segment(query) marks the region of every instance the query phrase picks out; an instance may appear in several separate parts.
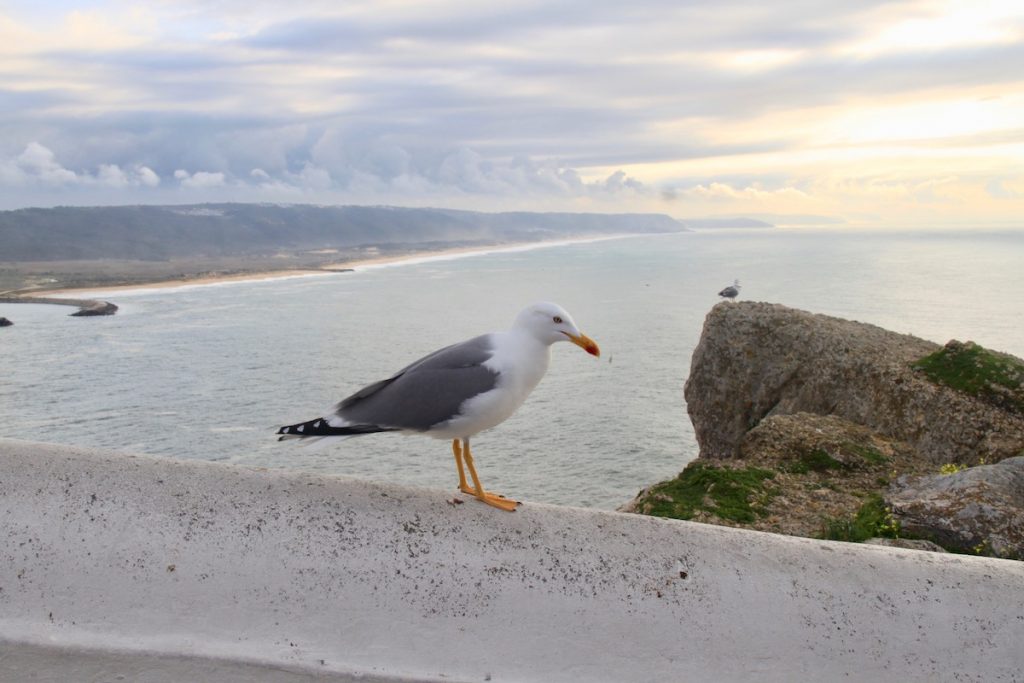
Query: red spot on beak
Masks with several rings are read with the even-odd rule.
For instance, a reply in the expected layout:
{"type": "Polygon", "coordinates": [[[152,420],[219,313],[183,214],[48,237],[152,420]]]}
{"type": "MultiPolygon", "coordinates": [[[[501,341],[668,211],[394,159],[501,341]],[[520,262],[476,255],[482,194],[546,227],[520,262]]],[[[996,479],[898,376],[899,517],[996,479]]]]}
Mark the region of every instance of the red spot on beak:
{"type": "Polygon", "coordinates": [[[600,350],[597,344],[591,339],[585,335],[581,334],[576,336],[566,333],[569,339],[575,344],[584,349],[587,353],[596,357],[600,357],[600,350]]]}

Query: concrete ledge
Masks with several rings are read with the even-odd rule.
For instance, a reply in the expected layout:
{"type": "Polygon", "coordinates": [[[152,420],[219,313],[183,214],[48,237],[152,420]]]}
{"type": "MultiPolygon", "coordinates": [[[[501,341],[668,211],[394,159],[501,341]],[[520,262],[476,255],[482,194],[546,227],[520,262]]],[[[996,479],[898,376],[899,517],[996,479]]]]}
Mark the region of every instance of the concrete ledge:
{"type": "Polygon", "coordinates": [[[527,504],[512,515],[476,503],[450,504],[451,492],[419,490],[347,479],[152,458],[0,439],[0,680],[67,680],[69,671],[140,680],[297,681],[669,681],[795,680],[1018,681],[1024,666],[1024,563],[817,541],[600,511],[527,504]]]}

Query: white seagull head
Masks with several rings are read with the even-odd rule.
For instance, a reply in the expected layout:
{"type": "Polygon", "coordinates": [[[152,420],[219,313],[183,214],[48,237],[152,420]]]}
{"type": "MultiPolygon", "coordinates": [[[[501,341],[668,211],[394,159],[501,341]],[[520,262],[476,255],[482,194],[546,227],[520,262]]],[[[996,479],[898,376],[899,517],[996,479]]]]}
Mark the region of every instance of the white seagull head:
{"type": "Polygon", "coordinates": [[[549,302],[539,302],[529,306],[519,313],[515,320],[513,328],[525,331],[542,343],[549,345],[562,341],[569,341],[579,346],[592,355],[600,357],[600,350],[598,346],[592,339],[581,333],[569,313],[559,305],[549,302]]]}

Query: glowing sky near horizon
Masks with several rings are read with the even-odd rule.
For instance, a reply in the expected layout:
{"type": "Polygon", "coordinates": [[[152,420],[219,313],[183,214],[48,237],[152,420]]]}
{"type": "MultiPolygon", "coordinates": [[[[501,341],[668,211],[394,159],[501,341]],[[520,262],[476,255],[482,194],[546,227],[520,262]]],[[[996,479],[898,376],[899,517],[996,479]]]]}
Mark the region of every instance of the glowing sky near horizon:
{"type": "Polygon", "coordinates": [[[854,225],[1024,225],[1024,3],[1014,0],[879,2],[701,0],[456,2],[404,1],[278,3],[264,0],[60,1],[32,2],[0,2],[0,210],[27,206],[244,201],[424,205],[483,210],[656,211],[679,217],[761,215],[782,224],[828,220],[854,225]]]}

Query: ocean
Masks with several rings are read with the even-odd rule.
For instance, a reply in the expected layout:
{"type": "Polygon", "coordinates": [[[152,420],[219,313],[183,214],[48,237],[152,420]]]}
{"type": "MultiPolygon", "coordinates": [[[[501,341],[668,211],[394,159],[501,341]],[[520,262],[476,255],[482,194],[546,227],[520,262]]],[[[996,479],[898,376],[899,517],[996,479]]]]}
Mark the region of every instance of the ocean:
{"type": "Polygon", "coordinates": [[[115,317],[71,318],[66,307],[0,304],[0,313],[17,324],[0,330],[0,436],[354,477],[454,491],[457,479],[449,442],[384,433],[310,448],[275,441],[275,427],[319,416],[339,399],[441,346],[507,326],[522,307],[539,299],[559,302],[603,349],[599,360],[566,343],[554,346],[550,372],[515,416],[472,441],[483,485],[521,500],[610,509],[629,501],[642,487],[673,476],[699,453],[683,400],[683,387],[706,313],[718,302],[717,292],[738,277],[742,300],[766,301],[869,323],[943,343],[954,337],[1024,357],[1024,231],[877,231],[771,229],[706,231],[558,244],[529,249],[501,250],[364,268],[350,273],[121,292],[104,296],[121,306],[115,317]]]}

